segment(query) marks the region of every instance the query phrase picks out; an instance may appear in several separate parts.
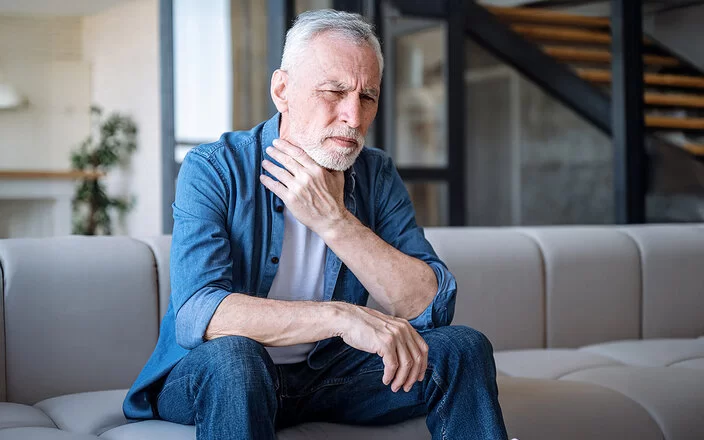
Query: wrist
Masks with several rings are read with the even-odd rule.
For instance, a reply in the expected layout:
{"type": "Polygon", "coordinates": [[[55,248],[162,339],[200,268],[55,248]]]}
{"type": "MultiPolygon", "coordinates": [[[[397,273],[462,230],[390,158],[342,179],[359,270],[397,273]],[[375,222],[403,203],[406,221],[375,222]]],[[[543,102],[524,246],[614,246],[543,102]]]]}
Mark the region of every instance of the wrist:
{"type": "Polygon", "coordinates": [[[319,235],[328,246],[334,243],[341,238],[351,233],[357,225],[361,225],[358,219],[353,215],[349,211],[345,210],[342,215],[328,222],[328,223],[324,229],[319,235]]]}
{"type": "Polygon", "coordinates": [[[346,332],[348,326],[350,313],[350,309],[353,305],[345,302],[337,301],[331,301],[326,303],[328,312],[326,315],[326,322],[330,324],[329,333],[328,337],[342,337],[346,332]]]}

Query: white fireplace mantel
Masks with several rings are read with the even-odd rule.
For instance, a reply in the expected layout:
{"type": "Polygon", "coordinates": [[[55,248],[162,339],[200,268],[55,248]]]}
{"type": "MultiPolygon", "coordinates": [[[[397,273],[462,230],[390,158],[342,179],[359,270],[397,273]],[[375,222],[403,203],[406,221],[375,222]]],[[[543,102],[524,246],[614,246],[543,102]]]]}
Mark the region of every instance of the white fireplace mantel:
{"type": "Polygon", "coordinates": [[[93,173],[75,171],[0,171],[0,238],[62,236],[71,234],[72,210],[71,203],[75,190],[76,180],[86,178],[96,178],[100,176],[93,173]]]}

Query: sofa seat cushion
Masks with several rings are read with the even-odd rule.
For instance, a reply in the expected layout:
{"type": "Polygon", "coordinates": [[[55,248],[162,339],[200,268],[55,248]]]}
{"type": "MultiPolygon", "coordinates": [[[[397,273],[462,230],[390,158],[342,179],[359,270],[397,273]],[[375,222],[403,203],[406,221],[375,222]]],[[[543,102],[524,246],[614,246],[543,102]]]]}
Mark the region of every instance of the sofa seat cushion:
{"type": "Polygon", "coordinates": [[[567,374],[589,368],[610,365],[619,365],[620,363],[614,359],[596,354],[570,349],[536,349],[534,350],[517,350],[497,352],[494,355],[498,371],[508,376],[517,377],[547,379],[557,379],[567,374]]]}
{"type": "Polygon", "coordinates": [[[99,439],[110,440],[195,440],[195,426],[189,426],[158,420],[147,420],[145,421],[131,422],[104,432],[99,439]]]}
{"type": "Polygon", "coordinates": [[[564,376],[562,380],[586,382],[603,386],[618,392],[638,403],[649,412],[652,417],[659,425],[666,440],[704,439],[704,370],[681,368],[654,367],[610,366],[585,370],[564,376]]]}
{"type": "Polygon", "coordinates": [[[693,359],[677,362],[670,365],[672,367],[692,368],[702,370],[704,370],[704,358],[696,358],[698,359],[693,359]]]}
{"type": "Polygon", "coordinates": [[[57,428],[50,417],[41,410],[28,405],[4,402],[0,402],[0,429],[20,427],[38,427],[57,428]]]}
{"type": "MultiPolygon", "coordinates": [[[[282,440],[304,440],[325,439],[352,440],[360,438],[367,440],[386,440],[390,438],[401,438],[411,440],[430,440],[431,436],[426,427],[424,418],[417,418],[400,424],[380,427],[352,426],[327,423],[308,423],[288,428],[277,433],[277,439],[282,440]]],[[[99,437],[106,440],[195,440],[195,427],[180,425],[163,421],[150,420],[126,424],[108,431],[99,437]]]]}
{"type": "Polygon", "coordinates": [[[652,367],[665,367],[680,362],[695,359],[704,359],[704,339],[648,339],[644,340],[618,341],[598,344],[583,347],[579,350],[610,358],[627,365],[652,367]]]}
{"type": "Polygon", "coordinates": [[[510,438],[517,438],[522,440],[535,439],[586,440],[622,439],[655,440],[663,440],[662,432],[657,424],[642,407],[622,394],[603,387],[585,383],[551,380],[499,377],[497,381],[499,386],[499,398],[508,432],[510,438]]]}
{"type": "MultiPolygon", "coordinates": [[[[505,377],[498,377],[499,395],[510,438],[590,440],[631,438],[642,440],[662,440],[662,433],[657,424],[641,406],[619,393],[603,387],[585,383],[505,377]]],[[[278,433],[279,440],[319,440],[327,439],[350,440],[360,438],[367,440],[384,440],[392,438],[401,438],[411,440],[431,440],[425,424],[425,419],[421,417],[395,425],[380,427],[353,426],[324,423],[309,423],[289,428],[278,433]]],[[[125,424],[107,431],[99,437],[104,440],[194,440],[196,428],[162,421],[151,420],[125,424]]]]}
{"type": "Polygon", "coordinates": [[[0,430],[0,437],[3,440],[98,440],[97,436],[82,434],[71,433],[54,428],[38,427],[25,427],[23,428],[13,428],[0,430]]]}
{"type": "Polygon", "coordinates": [[[110,429],[128,423],[122,412],[122,403],[128,390],[113,390],[107,391],[90,392],[66,395],[44,400],[34,405],[41,410],[51,418],[58,428],[69,432],[85,434],[99,435],[110,429]]]}

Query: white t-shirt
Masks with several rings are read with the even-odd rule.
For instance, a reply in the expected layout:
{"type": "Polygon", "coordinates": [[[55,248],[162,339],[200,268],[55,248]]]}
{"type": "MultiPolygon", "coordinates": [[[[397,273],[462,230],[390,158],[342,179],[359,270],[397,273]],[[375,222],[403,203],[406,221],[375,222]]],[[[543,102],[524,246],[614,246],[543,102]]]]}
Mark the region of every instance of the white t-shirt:
{"type": "MultiPolygon", "coordinates": [[[[327,246],[319,236],[297,220],[286,208],[284,213],[284,237],[277,271],[268,295],[269,299],[286,300],[298,300],[319,301],[323,300],[325,262],[327,246]]],[[[304,361],[315,344],[309,343],[283,347],[266,347],[275,364],[290,364],[304,361]]]]}

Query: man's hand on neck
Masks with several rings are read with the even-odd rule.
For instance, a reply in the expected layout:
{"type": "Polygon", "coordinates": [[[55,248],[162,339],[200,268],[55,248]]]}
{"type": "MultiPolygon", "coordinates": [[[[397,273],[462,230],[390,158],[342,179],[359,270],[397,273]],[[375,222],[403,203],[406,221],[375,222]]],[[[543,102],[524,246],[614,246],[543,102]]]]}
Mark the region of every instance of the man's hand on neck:
{"type": "Polygon", "coordinates": [[[270,173],[276,180],[266,175],[260,175],[260,182],[277,195],[296,218],[323,239],[348,223],[356,220],[346,208],[344,202],[344,173],[340,171],[330,171],[320,166],[307,155],[304,150],[282,139],[276,139],[272,147],[265,149],[268,155],[282,165],[282,167],[268,160],[262,162],[264,169],[270,173]]]}

